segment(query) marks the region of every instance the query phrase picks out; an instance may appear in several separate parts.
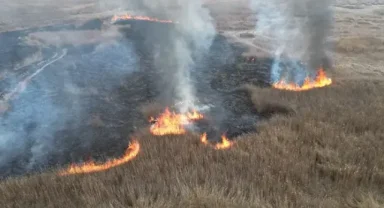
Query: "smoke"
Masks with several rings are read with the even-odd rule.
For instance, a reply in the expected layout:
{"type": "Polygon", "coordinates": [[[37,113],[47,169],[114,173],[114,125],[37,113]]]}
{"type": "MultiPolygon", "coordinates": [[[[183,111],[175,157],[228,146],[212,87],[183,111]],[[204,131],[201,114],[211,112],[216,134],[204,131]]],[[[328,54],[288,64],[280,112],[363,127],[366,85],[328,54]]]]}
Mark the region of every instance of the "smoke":
{"type": "MultiPolygon", "coordinates": [[[[61,59],[67,54],[64,49],[60,55],[56,54],[42,66],[37,69],[31,74],[17,83],[15,87],[7,93],[2,96],[0,101],[5,105],[12,103],[11,109],[5,109],[0,118],[0,168],[18,158],[27,156],[29,158],[23,158],[25,163],[24,166],[27,169],[31,169],[38,161],[42,163],[46,162],[44,156],[49,153],[52,145],[52,139],[50,139],[54,131],[65,124],[65,112],[61,109],[57,108],[49,97],[45,96],[41,96],[41,88],[31,83],[42,71],[61,59]],[[24,99],[16,99],[22,94],[24,99]],[[33,99],[38,97],[41,99],[33,99]]],[[[49,80],[42,80],[40,77],[39,86],[48,85],[49,80]]]]}
{"type": "MultiPolygon", "coordinates": [[[[49,165],[57,165],[58,160],[62,160],[66,156],[65,149],[71,147],[71,141],[63,141],[71,132],[75,135],[82,131],[86,131],[86,124],[94,107],[99,104],[105,93],[113,92],[119,85],[125,76],[138,69],[136,53],[132,42],[127,41],[113,42],[114,38],[121,37],[116,34],[111,36],[110,32],[84,30],[80,31],[69,30],[63,31],[52,31],[46,28],[47,32],[12,32],[0,35],[5,48],[4,55],[0,60],[0,72],[4,75],[0,80],[0,177],[34,171],[49,165]],[[67,145],[59,145],[63,143],[67,145]]],[[[70,139],[78,139],[80,144],[93,144],[89,137],[84,138],[69,135],[70,139]]]]}
{"type": "Polygon", "coordinates": [[[275,61],[272,67],[271,83],[276,82],[287,76],[294,81],[298,83],[307,75],[314,76],[318,68],[324,64],[323,62],[326,57],[326,46],[325,42],[330,30],[332,21],[331,0],[318,1],[316,0],[273,0],[269,1],[255,0],[251,0],[251,8],[256,12],[257,18],[256,29],[255,31],[257,35],[270,37],[274,39],[272,49],[275,61]],[[300,62],[304,62],[307,67],[302,67],[300,62]],[[289,72],[285,72],[287,68],[289,72]]]}
{"type": "MultiPolygon", "coordinates": [[[[154,48],[154,58],[155,66],[161,71],[163,82],[168,86],[163,90],[167,92],[163,95],[168,101],[171,96],[179,105],[180,111],[184,112],[191,108],[195,108],[197,102],[191,76],[191,70],[193,70],[196,62],[207,52],[211,44],[215,34],[215,29],[213,25],[211,17],[208,10],[204,8],[201,0],[161,0],[157,1],[147,0],[141,0],[139,1],[129,1],[126,6],[135,11],[136,14],[142,14],[164,19],[169,19],[174,21],[173,29],[166,32],[163,38],[166,44],[161,44],[154,48]]],[[[147,34],[147,38],[151,38],[159,34],[154,30],[152,34],[147,34]]]]}
{"type": "Polygon", "coordinates": [[[194,69],[195,63],[199,58],[201,58],[210,46],[215,33],[211,18],[207,10],[202,7],[202,2],[199,0],[185,0],[183,1],[167,0],[162,1],[157,1],[157,5],[153,5],[153,1],[148,5],[152,5],[151,10],[155,10],[155,13],[161,12],[167,18],[172,19],[178,22],[175,26],[174,32],[169,33],[169,39],[171,43],[168,53],[159,53],[155,60],[155,63],[162,62],[161,60],[170,60],[170,62],[163,64],[158,64],[159,68],[161,66],[167,81],[170,77],[173,86],[176,99],[176,102],[181,103],[179,111],[184,112],[196,106],[195,94],[190,72],[194,69]],[[175,4],[179,7],[176,11],[163,8],[174,6],[175,4]]]}
{"type": "MultiPolygon", "coordinates": [[[[92,145],[93,131],[87,124],[93,113],[99,111],[108,115],[120,116],[123,107],[132,108],[136,98],[126,98],[122,104],[112,100],[114,108],[109,105],[112,99],[121,99],[116,94],[127,75],[140,68],[134,42],[122,38],[113,27],[104,32],[102,27],[97,28],[98,20],[81,29],[64,25],[0,34],[0,40],[4,47],[0,61],[0,176],[34,171],[44,166],[68,162],[68,158],[77,152],[70,147],[88,150],[87,145],[92,145]],[[97,24],[93,29],[91,24],[97,24]],[[86,135],[83,139],[80,135],[86,135]]],[[[100,10],[129,8],[138,14],[173,20],[178,23],[172,25],[173,29],[157,34],[158,30],[147,30],[152,34],[145,34],[145,38],[161,36],[164,42],[153,46],[154,62],[156,67],[161,73],[161,78],[166,85],[161,91],[168,91],[180,104],[180,112],[195,107],[197,102],[191,74],[196,62],[205,55],[212,42],[215,32],[208,10],[203,8],[201,0],[121,1],[108,1],[100,0],[100,10]]],[[[51,13],[45,8],[39,8],[43,11],[39,14],[41,18],[51,19],[51,13]]],[[[18,15],[17,9],[8,12],[9,18],[18,15]]],[[[113,122],[107,128],[115,128],[113,122]]]]}
{"type": "Polygon", "coordinates": [[[321,1],[313,1],[307,4],[308,17],[307,26],[307,31],[306,31],[309,35],[309,50],[308,48],[309,59],[308,64],[310,69],[315,69],[315,68],[323,65],[324,58],[326,57],[326,39],[330,31],[332,20],[332,11],[330,7],[331,3],[331,0],[323,0],[321,1]]]}

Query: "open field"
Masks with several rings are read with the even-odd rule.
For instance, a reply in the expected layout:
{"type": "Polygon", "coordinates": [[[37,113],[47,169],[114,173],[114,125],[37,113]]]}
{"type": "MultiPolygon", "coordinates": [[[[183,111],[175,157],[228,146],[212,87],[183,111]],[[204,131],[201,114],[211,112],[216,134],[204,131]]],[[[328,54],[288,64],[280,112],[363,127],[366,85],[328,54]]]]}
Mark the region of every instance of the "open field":
{"type": "MultiPolygon", "coordinates": [[[[332,49],[331,54],[334,59],[335,67],[334,76],[338,76],[342,79],[377,79],[382,80],[384,73],[383,65],[384,55],[383,46],[384,48],[384,18],[383,14],[384,6],[384,1],[374,1],[363,0],[359,1],[336,1],[333,9],[335,22],[334,22],[331,36],[328,41],[332,49]]],[[[236,2],[231,2],[225,1],[225,3],[220,3],[213,9],[213,15],[215,18],[218,30],[230,37],[235,41],[247,45],[250,50],[243,55],[250,56],[265,56],[270,54],[269,45],[273,44],[273,39],[265,36],[253,35],[255,16],[246,4],[240,4],[236,2]],[[243,12],[235,12],[236,9],[243,12]]]]}
{"type": "Polygon", "coordinates": [[[11,179],[0,183],[0,202],[4,207],[194,207],[346,207],[367,208],[384,206],[384,165],[382,149],[384,148],[384,131],[382,127],[384,110],[383,83],[372,81],[341,81],[331,87],[297,94],[288,92],[250,87],[249,92],[258,111],[275,111],[281,108],[289,108],[296,112],[292,115],[276,115],[258,127],[258,133],[241,136],[233,148],[226,151],[216,151],[201,144],[197,135],[173,137],[157,137],[149,136],[146,130],[136,135],[142,147],[138,157],[128,164],[104,172],[87,175],[60,177],[53,173],[11,179]]]}
{"type": "MultiPolygon", "coordinates": [[[[134,135],[142,146],[137,158],[126,164],[103,172],[83,175],[58,176],[56,170],[43,173],[0,180],[0,207],[140,207],[144,208],[177,207],[210,207],[214,208],[229,207],[253,207],[257,208],[284,207],[315,207],[380,208],[384,206],[384,99],[384,0],[337,0],[334,7],[335,21],[329,42],[333,45],[334,68],[330,73],[334,82],[331,86],[299,93],[283,91],[244,84],[243,90],[247,92],[256,111],[267,118],[256,126],[256,133],[249,133],[235,138],[236,143],[231,149],[218,151],[204,145],[199,140],[199,135],[153,137],[149,134],[148,129],[140,128],[134,135]]],[[[17,19],[0,18],[0,31],[68,21],[78,21],[112,14],[118,9],[111,3],[107,9],[100,9],[100,3],[89,0],[80,5],[75,1],[63,1],[61,8],[51,1],[27,6],[35,9],[20,9],[18,1],[7,3],[8,11],[22,11],[28,18],[21,16],[17,19]],[[49,4],[54,18],[47,20],[37,14],[49,4]]],[[[252,37],[253,16],[245,4],[217,0],[208,6],[212,11],[218,31],[236,42],[249,48],[245,55],[268,56],[269,37],[252,37]]],[[[140,106],[144,119],[161,110],[155,104],[140,106]]],[[[104,40],[105,36],[88,31],[90,35],[101,37],[92,40],[104,40]]],[[[94,125],[103,125],[103,121],[95,118],[94,125]]],[[[43,39],[48,35],[43,32],[35,34],[43,39]]],[[[75,44],[83,40],[74,39],[75,44]]],[[[0,112],[7,106],[0,106],[0,112]]]]}

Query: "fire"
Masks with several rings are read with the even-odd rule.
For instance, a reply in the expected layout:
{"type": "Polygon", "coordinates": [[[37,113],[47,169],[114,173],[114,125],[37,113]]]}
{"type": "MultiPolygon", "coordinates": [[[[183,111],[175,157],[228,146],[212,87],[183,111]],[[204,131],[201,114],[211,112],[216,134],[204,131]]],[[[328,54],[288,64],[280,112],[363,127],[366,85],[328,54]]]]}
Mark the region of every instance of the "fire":
{"type": "Polygon", "coordinates": [[[161,136],[166,135],[179,135],[187,133],[184,127],[184,126],[190,123],[190,122],[202,119],[204,116],[196,111],[185,113],[187,114],[179,114],[174,112],[170,112],[168,108],[166,108],[164,112],[157,119],[151,118],[150,117],[150,122],[154,122],[155,120],[155,123],[151,126],[150,131],[153,135],[161,136]]]}
{"type": "MultiPolygon", "coordinates": [[[[219,150],[227,149],[231,147],[231,146],[235,143],[231,141],[224,135],[222,135],[221,138],[221,143],[217,143],[214,145],[213,146],[214,149],[219,150]]],[[[200,139],[201,142],[206,145],[210,145],[210,144],[207,139],[207,134],[205,133],[203,134],[202,135],[200,139]]]]}
{"type": "Polygon", "coordinates": [[[230,148],[233,144],[233,142],[228,139],[225,135],[222,135],[221,139],[222,139],[221,143],[217,143],[215,146],[215,149],[219,149],[218,150],[222,149],[226,149],[230,148]]]}
{"type": "Polygon", "coordinates": [[[200,139],[203,144],[208,145],[209,144],[207,139],[207,135],[205,132],[201,137],[201,139],[200,139]]]}
{"type": "Polygon", "coordinates": [[[204,118],[205,117],[201,114],[199,114],[195,109],[192,113],[188,112],[187,115],[188,120],[193,120],[191,121],[200,120],[204,118]]]}
{"type": "Polygon", "coordinates": [[[78,174],[96,172],[102,171],[121,165],[130,161],[135,158],[138,154],[140,149],[140,144],[135,140],[133,140],[129,145],[125,153],[121,158],[117,159],[113,159],[106,162],[102,164],[97,164],[93,161],[90,161],[81,165],[72,164],[74,165],[72,165],[67,169],[60,172],[59,175],[65,175],[78,174]]]}
{"type": "Polygon", "coordinates": [[[328,77],[327,76],[324,70],[322,68],[318,70],[316,78],[314,80],[310,80],[312,79],[308,77],[305,78],[304,83],[302,86],[297,85],[299,84],[293,83],[287,83],[283,80],[273,84],[273,87],[278,89],[294,91],[302,91],[309,90],[313,88],[319,88],[327,86],[332,84],[332,79],[328,77]]]}
{"type": "Polygon", "coordinates": [[[173,23],[173,21],[169,20],[163,20],[155,18],[153,18],[146,16],[135,16],[127,14],[123,15],[114,15],[111,20],[112,23],[114,23],[120,20],[139,20],[148,21],[164,23],[173,23]]]}

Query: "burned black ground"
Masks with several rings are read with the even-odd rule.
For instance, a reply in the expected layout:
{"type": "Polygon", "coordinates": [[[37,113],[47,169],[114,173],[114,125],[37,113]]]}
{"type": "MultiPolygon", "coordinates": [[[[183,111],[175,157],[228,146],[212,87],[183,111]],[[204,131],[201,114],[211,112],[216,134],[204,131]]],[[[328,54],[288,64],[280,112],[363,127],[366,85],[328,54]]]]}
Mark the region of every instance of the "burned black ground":
{"type": "MultiPolygon", "coordinates": [[[[33,79],[24,92],[8,103],[12,107],[1,115],[3,129],[9,129],[11,124],[14,131],[21,130],[26,132],[22,138],[13,138],[19,146],[7,162],[0,167],[0,176],[5,177],[43,170],[47,168],[64,166],[71,162],[80,162],[92,158],[100,160],[121,155],[129,142],[129,138],[137,129],[149,126],[147,118],[141,114],[140,107],[150,102],[166,106],[172,104],[172,100],[164,93],[164,89],[169,89],[167,80],[155,66],[152,53],[154,45],[166,47],[168,34],[174,25],[142,21],[130,21],[119,29],[123,35],[116,43],[99,49],[97,45],[71,45],[42,47],[26,45],[22,38],[34,31],[58,31],[101,30],[105,20],[96,19],[79,26],[67,24],[0,34],[0,39],[3,46],[0,57],[1,71],[5,76],[0,81],[2,94],[6,94],[19,82],[38,68],[38,61],[16,70],[12,70],[22,61],[32,54],[40,51],[43,60],[48,59],[65,48],[68,52],[64,58],[47,67],[44,71],[33,79]],[[54,107],[60,110],[51,130],[43,134],[45,138],[41,138],[40,130],[47,123],[39,121],[39,117],[48,118],[52,109],[44,108],[46,102],[52,102],[54,107]],[[37,161],[31,166],[32,151],[41,139],[49,141],[50,148],[44,150],[44,159],[37,161]],[[13,119],[16,112],[17,118],[13,119]]],[[[240,55],[245,49],[230,44],[225,37],[218,35],[214,40],[207,55],[197,61],[192,71],[192,75],[197,97],[201,106],[211,106],[206,113],[206,121],[196,124],[200,133],[207,131],[210,139],[218,140],[223,132],[230,138],[256,130],[256,125],[260,118],[245,90],[234,90],[242,84],[251,83],[255,84],[266,83],[268,67],[272,61],[262,60],[255,64],[245,64],[245,69],[238,69],[240,55]]]]}

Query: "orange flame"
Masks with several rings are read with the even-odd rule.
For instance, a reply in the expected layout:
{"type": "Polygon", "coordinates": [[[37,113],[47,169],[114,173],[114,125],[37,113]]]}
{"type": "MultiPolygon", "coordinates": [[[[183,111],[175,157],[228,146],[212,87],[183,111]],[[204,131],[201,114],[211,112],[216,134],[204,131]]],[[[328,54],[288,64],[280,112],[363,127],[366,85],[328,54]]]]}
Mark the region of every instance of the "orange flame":
{"type": "MultiPolygon", "coordinates": [[[[227,149],[231,147],[234,143],[234,142],[229,140],[225,135],[222,135],[221,138],[222,139],[221,143],[216,143],[213,147],[214,149],[219,150],[227,149]]],[[[202,135],[200,139],[201,142],[206,145],[210,145],[210,144],[207,139],[207,134],[205,133],[203,134],[202,135]]]]}
{"type": "Polygon", "coordinates": [[[286,81],[282,80],[277,82],[273,84],[273,87],[278,89],[294,91],[302,91],[309,90],[313,88],[319,88],[327,86],[332,84],[332,79],[327,77],[327,76],[325,72],[321,67],[318,72],[316,77],[313,81],[308,77],[306,77],[303,85],[301,86],[295,83],[286,83],[286,81]]]}
{"type": "Polygon", "coordinates": [[[189,112],[188,111],[187,116],[188,120],[194,121],[203,119],[204,117],[203,115],[199,113],[195,110],[191,113],[189,112]]]}
{"type": "Polygon", "coordinates": [[[72,164],[69,168],[60,172],[59,175],[65,175],[78,174],[96,172],[102,171],[121,165],[130,161],[135,158],[138,154],[140,149],[140,144],[135,140],[133,140],[129,145],[125,153],[122,158],[110,160],[102,164],[97,164],[93,161],[90,161],[81,165],[72,164]]]}
{"type": "Polygon", "coordinates": [[[205,132],[201,137],[201,139],[200,139],[203,144],[208,145],[209,145],[207,138],[207,134],[205,132]]]}
{"type": "Polygon", "coordinates": [[[168,108],[166,108],[164,112],[157,119],[151,118],[150,117],[150,121],[156,121],[156,123],[155,123],[151,126],[150,131],[153,135],[161,136],[166,135],[178,135],[185,134],[186,132],[184,125],[186,125],[193,121],[199,120],[203,118],[203,115],[198,113],[197,111],[193,111],[192,113],[182,114],[178,114],[174,112],[170,112],[168,108]]]}
{"type": "Polygon", "coordinates": [[[217,143],[215,146],[215,149],[219,149],[218,150],[222,149],[226,149],[230,148],[233,144],[233,142],[228,139],[225,135],[222,135],[221,138],[222,139],[221,143],[217,143]]]}
{"type": "Polygon", "coordinates": [[[112,23],[115,23],[116,21],[123,20],[139,20],[155,22],[166,23],[173,23],[173,21],[169,20],[163,20],[155,18],[153,18],[146,16],[134,16],[127,14],[123,15],[114,15],[111,20],[112,23]]]}

